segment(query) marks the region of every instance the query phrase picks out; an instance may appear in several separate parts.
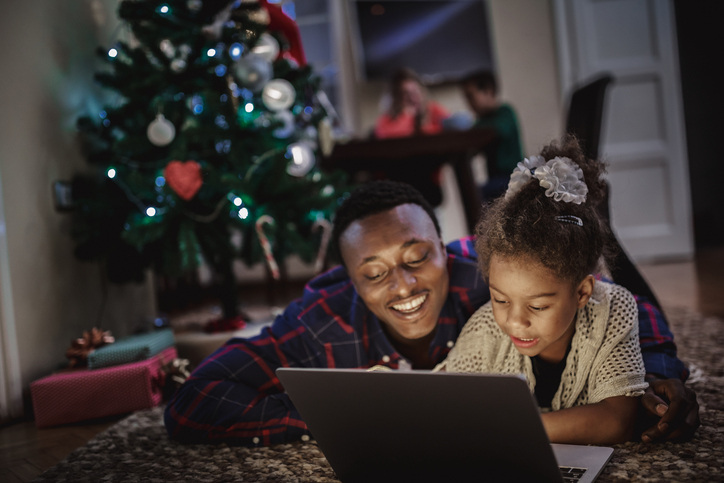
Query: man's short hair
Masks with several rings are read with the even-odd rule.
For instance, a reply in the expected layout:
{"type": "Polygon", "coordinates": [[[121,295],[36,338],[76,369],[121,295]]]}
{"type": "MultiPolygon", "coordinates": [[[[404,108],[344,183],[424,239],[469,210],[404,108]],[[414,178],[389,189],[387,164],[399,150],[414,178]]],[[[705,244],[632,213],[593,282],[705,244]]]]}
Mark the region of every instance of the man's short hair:
{"type": "Polygon", "coordinates": [[[490,70],[481,70],[469,74],[462,79],[461,84],[463,85],[471,83],[480,91],[484,91],[488,90],[492,91],[493,95],[497,95],[498,87],[497,82],[497,78],[494,72],[490,70]]]}
{"type": "Polygon", "coordinates": [[[354,221],[389,210],[403,204],[415,204],[421,207],[428,215],[432,221],[439,236],[441,236],[441,231],[438,220],[431,205],[418,190],[406,183],[386,180],[368,182],[357,187],[341,205],[335,215],[332,234],[332,254],[338,261],[343,263],[339,246],[339,240],[342,234],[354,221]]]}

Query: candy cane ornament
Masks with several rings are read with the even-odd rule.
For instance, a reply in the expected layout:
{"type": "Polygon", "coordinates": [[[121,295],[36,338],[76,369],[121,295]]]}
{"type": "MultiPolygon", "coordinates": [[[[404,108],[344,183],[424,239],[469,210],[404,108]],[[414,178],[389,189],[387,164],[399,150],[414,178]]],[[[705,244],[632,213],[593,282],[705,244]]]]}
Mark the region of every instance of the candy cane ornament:
{"type": "Polygon", "coordinates": [[[313,230],[322,229],[322,236],[319,249],[314,267],[315,273],[319,273],[323,268],[332,229],[332,225],[327,219],[320,219],[314,223],[312,228],[313,230]]]}
{"type": "Polygon", "coordinates": [[[273,225],[275,220],[269,215],[261,215],[256,221],[255,226],[260,243],[264,252],[265,258],[274,280],[280,280],[280,271],[275,259],[274,258],[271,245],[268,238],[264,232],[263,227],[264,224],[273,225]]]}

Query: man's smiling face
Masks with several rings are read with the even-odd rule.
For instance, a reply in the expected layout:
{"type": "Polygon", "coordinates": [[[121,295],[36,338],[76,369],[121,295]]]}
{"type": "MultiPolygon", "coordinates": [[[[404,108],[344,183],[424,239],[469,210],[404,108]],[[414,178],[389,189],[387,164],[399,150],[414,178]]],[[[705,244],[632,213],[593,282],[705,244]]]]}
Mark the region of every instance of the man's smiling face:
{"type": "Polygon", "coordinates": [[[354,221],[340,236],[339,244],[342,257],[353,284],[367,306],[385,325],[391,338],[403,342],[408,342],[423,338],[435,330],[440,313],[448,294],[449,282],[445,247],[428,214],[417,204],[403,204],[389,210],[354,221]]]}

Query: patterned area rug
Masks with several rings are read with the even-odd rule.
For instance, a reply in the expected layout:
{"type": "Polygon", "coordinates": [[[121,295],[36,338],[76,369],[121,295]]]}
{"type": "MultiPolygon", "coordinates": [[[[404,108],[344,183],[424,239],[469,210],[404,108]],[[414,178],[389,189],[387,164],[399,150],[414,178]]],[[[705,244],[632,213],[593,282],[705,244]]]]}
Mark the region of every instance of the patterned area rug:
{"type": "MultiPolygon", "coordinates": [[[[38,482],[220,482],[339,482],[333,471],[314,442],[285,444],[262,448],[248,448],[202,445],[182,445],[168,440],[162,421],[162,407],[133,413],[70,454],[66,459],[37,478],[38,482]]],[[[675,334],[681,359],[688,363],[692,373],[689,385],[696,391],[701,408],[702,426],[690,442],[654,444],[628,443],[615,446],[614,454],[598,481],[602,482],[637,481],[643,482],[724,481],[724,351],[724,320],[712,317],[703,317],[686,309],[668,308],[666,312],[675,334]]]]}

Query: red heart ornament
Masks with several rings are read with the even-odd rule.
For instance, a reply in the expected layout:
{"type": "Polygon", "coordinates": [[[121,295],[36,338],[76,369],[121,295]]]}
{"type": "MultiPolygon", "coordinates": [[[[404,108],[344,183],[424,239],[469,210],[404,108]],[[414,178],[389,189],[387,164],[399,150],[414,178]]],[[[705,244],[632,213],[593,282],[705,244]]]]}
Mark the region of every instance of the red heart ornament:
{"type": "Polygon", "coordinates": [[[164,170],[164,176],[168,184],[179,197],[187,201],[194,197],[201,187],[203,182],[200,163],[190,160],[185,162],[179,161],[170,161],[164,170]]]}

